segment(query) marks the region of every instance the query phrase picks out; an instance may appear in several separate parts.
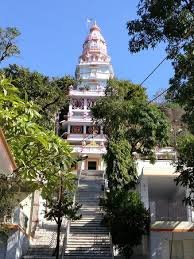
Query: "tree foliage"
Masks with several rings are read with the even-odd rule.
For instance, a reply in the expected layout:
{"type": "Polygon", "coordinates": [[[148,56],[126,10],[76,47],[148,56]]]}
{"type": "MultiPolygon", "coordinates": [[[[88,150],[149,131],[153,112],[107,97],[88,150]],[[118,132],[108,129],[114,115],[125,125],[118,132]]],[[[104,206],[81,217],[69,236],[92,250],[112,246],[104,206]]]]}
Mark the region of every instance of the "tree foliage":
{"type": "MultiPolygon", "coordinates": [[[[143,50],[143,49],[154,48],[161,42],[165,43],[167,56],[172,61],[172,65],[174,69],[174,76],[169,80],[170,87],[167,93],[167,99],[174,102],[178,102],[183,107],[185,111],[183,115],[183,121],[186,122],[191,133],[194,133],[194,87],[193,89],[194,81],[194,0],[168,0],[162,1],[158,0],[154,1],[144,0],[140,0],[137,12],[138,18],[127,23],[128,32],[130,37],[129,44],[129,50],[134,53],[143,50]]],[[[176,182],[185,186],[193,186],[194,180],[192,171],[193,165],[192,151],[193,149],[193,136],[189,135],[183,137],[178,146],[178,164],[177,169],[180,174],[176,182]]],[[[185,198],[188,203],[190,196],[185,198]]]]}
{"type": "Polygon", "coordinates": [[[128,141],[129,149],[131,156],[135,153],[145,156],[153,157],[153,150],[156,145],[161,146],[167,144],[169,126],[165,115],[158,109],[156,105],[149,104],[145,93],[145,89],[128,81],[110,80],[108,84],[105,97],[100,98],[92,109],[92,113],[97,123],[102,125],[109,141],[114,141],[124,139],[128,141]]]}
{"type": "Polygon", "coordinates": [[[192,134],[188,134],[178,139],[177,147],[178,157],[177,166],[177,170],[180,174],[176,179],[176,184],[179,184],[186,188],[188,188],[189,192],[186,195],[184,199],[185,203],[193,206],[194,202],[193,198],[194,182],[194,135],[192,134]]]}
{"type": "Polygon", "coordinates": [[[58,172],[61,171],[65,174],[65,181],[64,183],[66,188],[72,188],[74,181],[74,177],[69,173],[69,169],[73,160],[71,156],[71,149],[68,144],[57,136],[52,131],[46,130],[36,122],[41,119],[41,115],[38,112],[38,107],[33,102],[21,99],[18,94],[18,89],[11,84],[10,80],[3,77],[1,77],[0,82],[0,126],[3,130],[14,156],[18,167],[17,171],[17,175],[20,175],[20,180],[30,181],[34,188],[41,188],[43,192],[48,193],[59,180],[59,176],[58,172]]]}
{"type": "Polygon", "coordinates": [[[194,108],[193,98],[194,92],[193,88],[194,80],[194,57],[193,53],[194,39],[194,4],[193,0],[168,0],[162,1],[158,0],[154,1],[144,0],[140,0],[137,11],[138,19],[132,20],[127,23],[128,32],[130,37],[129,44],[129,50],[133,53],[138,52],[144,49],[155,48],[159,43],[164,42],[166,45],[166,51],[168,58],[172,60],[172,64],[174,69],[174,75],[170,82],[170,88],[168,92],[168,97],[169,99],[180,103],[185,109],[186,113],[184,117],[185,121],[189,124],[191,132],[194,132],[193,128],[194,122],[194,108]]]}
{"type": "Polygon", "coordinates": [[[141,243],[142,235],[147,233],[149,222],[149,213],[144,207],[139,196],[135,190],[138,183],[138,177],[136,167],[136,156],[146,156],[147,158],[154,159],[154,149],[156,145],[160,146],[166,143],[168,138],[168,123],[163,113],[154,105],[149,104],[145,93],[145,89],[128,81],[111,79],[108,83],[105,97],[99,98],[92,109],[92,113],[95,121],[102,126],[107,137],[107,153],[105,156],[107,166],[106,173],[110,192],[105,194],[105,199],[102,199],[101,204],[105,212],[105,221],[108,225],[112,234],[113,242],[119,249],[124,254],[129,257],[132,253],[133,247],[141,243]]]}
{"type": "Polygon", "coordinates": [[[136,166],[131,154],[131,146],[127,140],[126,139],[122,139],[120,140],[111,140],[108,142],[107,149],[107,153],[105,157],[105,159],[107,166],[106,172],[109,182],[109,187],[112,189],[118,189],[123,188],[127,190],[134,188],[137,182],[137,177],[136,166]]]}
{"type": "Polygon", "coordinates": [[[112,236],[113,242],[116,246],[121,254],[125,255],[126,258],[130,258],[133,253],[132,248],[140,244],[142,236],[147,234],[149,230],[149,213],[145,210],[143,205],[139,197],[139,194],[135,192],[131,192],[124,190],[114,191],[107,193],[106,199],[101,200],[101,205],[106,213],[104,219],[104,223],[109,226],[112,236]]]}
{"type": "MultiPolygon", "coordinates": [[[[75,80],[68,76],[61,78],[50,78],[37,72],[32,72],[28,69],[15,65],[11,65],[7,68],[0,71],[0,126],[3,130],[15,159],[18,167],[16,172],[12,175],[6,176],[5,172],[1,172],[0,179],[0,217],[10,214],[15,204],[14,193],[16,186],[29,186],[29,191],[36,189],[41,189],[43,197],[47,199],[49,211],[46,215],[47,219],[55,218],[58,225],[58,239],[57,246],[59,247],[60,228],[63,215],[73,219],[78,218],[77,211],[80,206],[77,204],[73,204],[73,199],[72,195],[75,185],[75,178],[70,172],[72,163],[76,163],[71,154],[71,147],[63,140],[55,135],[54,127],[56,114],[61,109],[65,110],[68,104],[68,100],[67,95],[69,86],[74,84],[75,80]],[[60,196],[60,200],[56,199],[57,188],[61,188],[67,190],[60,196]],[[63,182],[60,181],[63,177],[63,182]]],[[[19,50],[15,44],[15,39],[20,33],[14,28],[8,28],[5,30],[0,30],[0,62],[6,58],[15,54],[19,54],[19,50]]]]}
{"type": "Polygon", "coordinates": [[[20,34],[20,33],[17,28],[13,27],[8,27],[4,29],[2,28],[0,28],[0,63],[7,58],[8,58],[14,55],[18,55],[20,52],[20,51],[16,44],[16,39],[20,34]]]}
{"type": "Polygon", "coordinates": [[[32,72],[28,69],[14,64],[9,66],[9,67],[2,70],[6,77],[11,79],[13,85],[19,89],[19,96],[24,100],[32,101],[33,103],[38,105],[38,110],[41,115],[41,118],[38,123],[47,128],[52,129],[54,128],[56,118],[56,114],[62,109],[67,109],[68,105],[68,90],[70,85],[74,85],[75,81],[72,77],[68,76],[63,77],[59,78],[50,78],[47,76],[43,75],[38,72],[32,72]]]}
{"type": "MultiPolygon", "coordinates": [[[[10,216],[12,211],[13,206],[15,205],[15,201],[13,198],[13,193],[12,188],[13,190],[13,186],[14,185],[10,184],[10,180],[7,175],[1,174],[0,175],[0,222],[4,221],[4,216],[10,216]]],[[[1,227],[0,230],[1,232],[1,227]]]]}
{"type": "Polygon", "coordinates": [[[54,219],[57,224],[59,223],[58,220],[59,218],[61,221],[62,217],[73,220],[77,220],[82,216],[78,214],[77,213],[81,205],[77,204],[79,203],[74,204],[73,199],[73,194],[69,192],[65,191],[62,193],[61,200],[58,199],[58,197],[56,197],[56,192],[55,195],[52,191],[53,195],[53,196],[47,198],[47,208],[49,209],[48,212],[45,213],[45,218],[49,219],[47,220],[52,220],[54,219]]]}

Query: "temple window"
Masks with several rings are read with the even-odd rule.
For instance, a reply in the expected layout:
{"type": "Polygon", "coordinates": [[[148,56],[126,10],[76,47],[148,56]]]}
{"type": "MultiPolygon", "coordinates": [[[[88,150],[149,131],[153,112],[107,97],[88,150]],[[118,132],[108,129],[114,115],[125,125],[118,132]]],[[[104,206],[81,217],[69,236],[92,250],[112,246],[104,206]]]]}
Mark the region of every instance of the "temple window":
{"type": "Polygon", "coordinates": [[[83,126],[76,125],[72,125],[70,128],[70,133],[75,134],[83,134],[83,126]]]}

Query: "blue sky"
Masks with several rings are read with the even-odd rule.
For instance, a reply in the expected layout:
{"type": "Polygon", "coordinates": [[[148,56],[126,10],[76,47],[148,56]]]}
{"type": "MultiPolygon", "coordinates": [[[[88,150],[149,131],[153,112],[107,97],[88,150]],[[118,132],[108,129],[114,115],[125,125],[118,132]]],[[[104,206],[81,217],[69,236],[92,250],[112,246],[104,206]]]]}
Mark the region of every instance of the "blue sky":
{"type": "MultiPolygon", "coordinates": [[[[165,55],[164,46],[160,46],[154,50],[144,51],[138,54],[130,54],[128,50],[128,36],[126,28],[126,22],[131,19],[135,19],[136,15],[138,0],[121,0],[123,1],[111,0],[54,0],[1,0],[1,6],[0,27],[15,26],[20,30],[21,34],[17,41],[19,47],[21,51],[21,55],[15,58],[11,58],[1,65],[6,66],[10,63],[15,63],[40,72],[49,76],[62,76],[66,74],[74,75],[75,68],[79,56],[82,50],[82,45],[87,34],[88,30],[86,22],[87,18],[92,18],[96,20],[98,25],[101,27],[102,33],[107,42],[109,54],[112,58],[112,62],[115,74],[119,79],[128,79],[136,83],[141,83],[143,80],[160,61],[165,55]]],[[[168,87],[168,81],[172,74],[172,69],[167,60],[157,71],[144,85],[147,89],[150,97],[154,95],[158,89],[164,89],[168,87]]]]}

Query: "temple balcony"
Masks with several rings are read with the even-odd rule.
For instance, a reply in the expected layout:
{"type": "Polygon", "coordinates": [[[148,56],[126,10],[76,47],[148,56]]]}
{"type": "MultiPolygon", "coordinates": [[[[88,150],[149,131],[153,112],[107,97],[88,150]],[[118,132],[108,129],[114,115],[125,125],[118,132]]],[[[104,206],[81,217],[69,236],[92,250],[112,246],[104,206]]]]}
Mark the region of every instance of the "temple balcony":
{"type": "Polygon", "coordinates": [[[164,221],[171,222],[176,221],[174,222],[189,221],[191,214],[191,212],[190,212],[188,207],[184,205],[182,201],[183,197],[184,196],[180,197],[177,197],[175,200],[172,196],[172,199],[164,197],[163,196],[163,200],[159,200],[158,197],[153,198],[149,203],[150,208],[151,220],[152,223],[164,221]]]}
{"type": "Polygon", "coordinates": [[[100,65],[103,66],[105,65],[108,66],[106,65],[110,66],[110,62],[108,59],[105,63],[105,61],[95,61],[97,60],[86,61],[80,60],[79,66],[81,67],[82,66],[86,67],[84,66],[90,66],[94,67],[94,65],[98,66],[100,65]]]}
{"type": "Polygon", "coordinates": [[[73,146],[72,144],[73,151],[74,153],[89,154],[100,154],[98,155],[105,154],[106,152],[106,148],[103,146],[98,145],[94,145],[90,144],[92,145],[81,146],[83,145],[77,146],[79,145],[75,145],[73,146]]]}
{"type": "Polygon", "coordinates": [[[172,221],[160,220],[162,221],[157,221],[152,224],[151,225],[151,231],[156,232],[171,232],[169,231],[182,233],[185,232],[194,232],[194,224],[193,222],[185,221],[172,221]]]}
{"type": "Polygon", "coordinates": [[[87,142],[92,140],[92,139],[98,142],[105,142],[106,140],[105,136],[102,134],[100,134],[96,135],[92,138],[90,134],[73,134],[71,133],[67,135],[67,140],[70,141],[80,141],[80,142],[84,140],[87,142]]]}
{"type": "Polygon", "coordinates": [[[91,117],[77,116],[69,116],[68,121],[69,122],[77,122],[82,124],[85,123],[91,123],[92,121],[91,117]]]}
{"type": "Polygon", "coordinates": [[[69,96],[84,97],[98,97],[105,96],[104,90],[103,89],[91,90],[85,90],[87,89],[80,90],[76,90],[70,89],[69,94],[69,96]]]}
{"type": "Polygon", "coordinates": [[[91,74],[93,73],[85,73],[80,75],[82,80],[98,79],[102,79],[103,81],[103,79],[108,80],[110,76],[110,75],[109,73],[97,72],[98,73],[93,74],[95,73],[91,74]]]}

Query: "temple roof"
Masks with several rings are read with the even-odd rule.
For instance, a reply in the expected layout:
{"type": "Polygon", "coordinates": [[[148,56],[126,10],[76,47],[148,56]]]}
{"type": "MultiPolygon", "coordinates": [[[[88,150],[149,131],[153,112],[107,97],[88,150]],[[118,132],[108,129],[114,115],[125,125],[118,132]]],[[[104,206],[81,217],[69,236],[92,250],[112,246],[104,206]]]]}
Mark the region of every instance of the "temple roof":
{"type": "Polygon", "coordinates": [[[80,57],[80,63],[84,63],[99,62],[103,63],[106,62],[110,62],[110,57],[108,56],[106,43],[101,33],[100,27],[95,22],[91,25],[90,30],[88,36],[87,36],[83,45],[83,49],[82,54],[80,57]]]}

